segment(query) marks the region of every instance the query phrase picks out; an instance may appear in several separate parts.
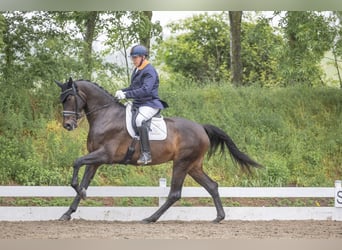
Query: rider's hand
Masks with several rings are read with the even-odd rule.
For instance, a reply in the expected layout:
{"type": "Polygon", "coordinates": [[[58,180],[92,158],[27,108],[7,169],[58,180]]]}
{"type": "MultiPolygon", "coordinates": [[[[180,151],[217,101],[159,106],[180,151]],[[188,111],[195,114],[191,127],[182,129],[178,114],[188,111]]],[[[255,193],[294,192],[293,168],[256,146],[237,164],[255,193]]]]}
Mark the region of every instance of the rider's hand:
{"type": "Polygon", "coordinates": [[[121,90],[117,90],[119,91],[116,91],[115,96],[118,100],[126,99],[125,93],[121,90]]]}

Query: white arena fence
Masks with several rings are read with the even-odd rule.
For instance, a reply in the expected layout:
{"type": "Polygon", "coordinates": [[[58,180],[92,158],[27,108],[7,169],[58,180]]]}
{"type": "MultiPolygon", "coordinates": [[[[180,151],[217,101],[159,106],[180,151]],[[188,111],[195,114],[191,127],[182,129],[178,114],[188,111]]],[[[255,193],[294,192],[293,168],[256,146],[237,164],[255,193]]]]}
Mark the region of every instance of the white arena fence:
{"type": "MultiPolygon", "coordinates": [[[[341,181],[335,181],[335,187],[219,187],[220,197],[260,198],[335,198],[334,207],[224,207],[226,214],[225,220],[329,220],[342,221],[342,194],[341,181]]],[[[80,206],[73,215],[73,219],[117,221],[139,221],[149,216],[159,208],[157,207],[88,207],[80,206]]],[[[159,205],[163,203],[169,192],[169,187],[166,186],[166,179],[161,178],[159,187],[100,186],[90,186],[87,191],[87,197],[159,197],[159,205]]],[[[0,221],[40,221],[57,220],[69,207],[32,207],[0,206],[0,221]]],[[[0,186],[0,197],[75,197],[75,192],[71,187],[61,186],[0,186]]],[[[208,221],[216,218],[216,210],[214,206],[208,207],[186,207],[172,206],[159,220],[204,221],[208,221]]],[[[203,187],[183,187],[182,192],[182,197],[211,197],[203,187]]]]}

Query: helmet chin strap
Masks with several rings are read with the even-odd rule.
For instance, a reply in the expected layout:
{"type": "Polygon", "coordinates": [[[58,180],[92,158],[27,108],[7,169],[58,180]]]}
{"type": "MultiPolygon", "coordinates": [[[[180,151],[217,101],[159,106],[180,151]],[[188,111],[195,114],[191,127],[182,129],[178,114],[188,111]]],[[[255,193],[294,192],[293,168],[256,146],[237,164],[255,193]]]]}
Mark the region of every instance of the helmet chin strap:
{"type": "Polygon", "coordinates": [[[140,67],[145,59],[145,55],[144,57],[143,55],[138,66],[136,67],[139,68],[140,67]]]}

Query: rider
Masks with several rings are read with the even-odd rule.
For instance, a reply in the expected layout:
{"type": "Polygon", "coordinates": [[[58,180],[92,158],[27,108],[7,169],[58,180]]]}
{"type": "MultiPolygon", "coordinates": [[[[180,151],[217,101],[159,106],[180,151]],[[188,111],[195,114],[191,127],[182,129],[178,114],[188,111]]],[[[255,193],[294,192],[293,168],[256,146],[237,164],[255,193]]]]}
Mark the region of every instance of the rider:
{"type": "Polygon", "coordinates": [[[152,161],[151,156],[149,138],[147,121],[159,112],[159,111],[167,106],[163,101],[159,99],[158,93],[159,81],[159,77],[157,72],[147,59],[148,55],[148,49],[142,45],[136,45],[131,48],[130,54],[135,68],[132,73],[130,86],[121,90],[116,91],[115,96],[119,100],[127,98],[133,99],[133,105],[138,108],[138,114],[136,117],[136,124],[140,138],[141,152],[140,158],[138,159],[137,163],[146,165],[152,161]]]}

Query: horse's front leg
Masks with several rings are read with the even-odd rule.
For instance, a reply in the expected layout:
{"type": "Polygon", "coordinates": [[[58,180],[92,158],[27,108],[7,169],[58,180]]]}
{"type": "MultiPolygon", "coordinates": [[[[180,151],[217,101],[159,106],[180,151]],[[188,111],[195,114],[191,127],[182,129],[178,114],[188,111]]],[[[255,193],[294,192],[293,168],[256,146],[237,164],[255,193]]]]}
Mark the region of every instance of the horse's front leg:
{"type": "MultiPolygon", "coordinates": [[[[86,166],[86,168],[81,182],[81,186],[85,187],[85,189],[87,189],[91,181],[95,175],[96,171],[98,168],[98,166],[86,166]]],[[[67,212],[64,213],[60,219],[64,221],[72,219],[71,218],[71,214],[75,212],[77,209],[81,199],[81,195],[77,194],[72,203],[70,207],[67,212]]]]}
{"type": "Polygon", "coordinates": [[[85,186],[82,182],[80,187],[78,181],[78,177],[79,171],[81,166],[86,165],[94,165],[99,166],[105,163],[108,163],[108,156],[103,148],[101,148],[97,150],[92,152],[87,155],[84,156],[77,159],[74,164],[71,185],[75,190],[79,196],[83,199],[86,197],[86,190],[85,186]]]}

